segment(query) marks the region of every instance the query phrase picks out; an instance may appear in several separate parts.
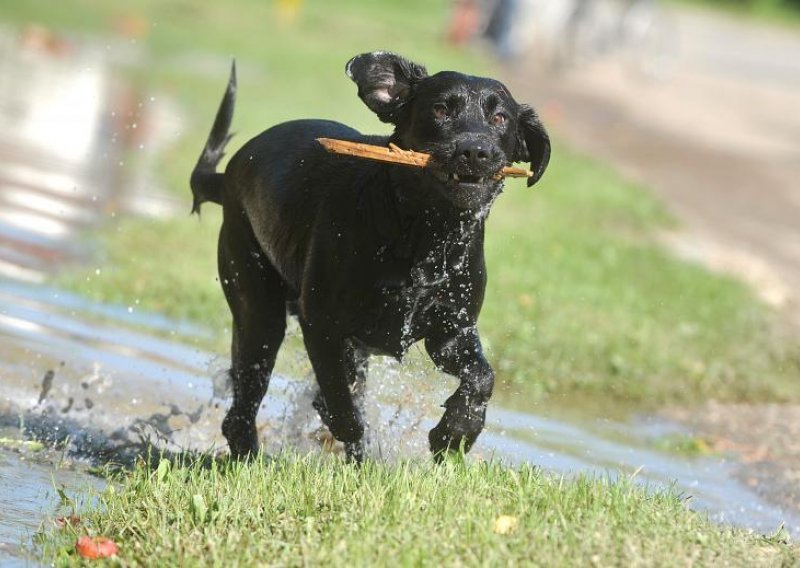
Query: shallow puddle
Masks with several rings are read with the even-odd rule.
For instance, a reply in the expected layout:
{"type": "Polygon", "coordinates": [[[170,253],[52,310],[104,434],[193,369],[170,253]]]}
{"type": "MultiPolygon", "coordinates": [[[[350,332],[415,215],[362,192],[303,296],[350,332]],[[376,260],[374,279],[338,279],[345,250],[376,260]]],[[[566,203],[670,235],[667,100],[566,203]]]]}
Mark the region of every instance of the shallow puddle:
{"type": "Polygon", "coordinates": [[[34,535],[47,523],[52,522],[61,501],[58,491],[63,491],[69,498],[86,493],[90,489],[101,490],[104,484],[100,479],[77,470],[54,467],[50,462],[37,461],[36,457],[7,450],[0,450],[0,535],[0,565],[6,568],[35,565],[34,535]]]}

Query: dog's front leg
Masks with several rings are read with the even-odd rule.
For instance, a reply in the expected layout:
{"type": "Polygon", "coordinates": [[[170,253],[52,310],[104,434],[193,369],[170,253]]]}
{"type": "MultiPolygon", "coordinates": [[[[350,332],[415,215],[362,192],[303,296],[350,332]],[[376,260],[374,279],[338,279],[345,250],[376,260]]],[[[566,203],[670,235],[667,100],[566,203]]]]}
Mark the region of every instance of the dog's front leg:
{"type": "Polygon", "coordinates": [[[460,329],[451,329],[447,332],[426,338],[425,345],[428,354],[439,369],[458,378],[461,384],[444,404],[445,412],[439,423],[429,433],[430,448],[437,460],[441,459],[446,451],[457,451],[461,449],[468,452],[483,429],[487,404],[492,394],[494,383],[494,372],[484,356],[477,330],[474,326],[460,329]]]}
{"type": "Polygon", "coordinates": [[[363,444],[364,424],[360,411],[354,402],[349,380],[348,365],[352,356],[344,339],[328,332],[310,325],[301,321],[305,345],[316,376],[328,420],[327,426],[336,440],[344,442],[347,460],[361,462],[363,458],[363,444]]]}

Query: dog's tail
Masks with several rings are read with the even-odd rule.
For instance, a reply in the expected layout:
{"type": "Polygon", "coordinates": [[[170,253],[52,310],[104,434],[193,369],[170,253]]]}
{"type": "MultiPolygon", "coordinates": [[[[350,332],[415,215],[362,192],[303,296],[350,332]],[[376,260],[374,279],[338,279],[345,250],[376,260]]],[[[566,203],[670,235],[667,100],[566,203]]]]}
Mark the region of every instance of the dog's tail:
{"type": "Polygon", "coordinates": [[[236,91],[236,69],[234,60],[231,68],[230,79],[205,146],[191,175],[190,184],[193,195],[192,213],[199,214],[202,203],[209,201],[218,204],[222,204],[222,198],[224,174],[216,173],[216,168],[223,156],[225,147],[232,136],[229,132],[233,114],[236,91]]]}

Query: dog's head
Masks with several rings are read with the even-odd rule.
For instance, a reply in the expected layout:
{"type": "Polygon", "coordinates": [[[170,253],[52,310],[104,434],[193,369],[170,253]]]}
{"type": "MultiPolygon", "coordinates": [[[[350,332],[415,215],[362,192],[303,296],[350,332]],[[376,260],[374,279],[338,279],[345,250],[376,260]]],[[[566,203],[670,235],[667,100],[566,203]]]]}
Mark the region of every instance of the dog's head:
{"type": "Polygon", "coordinates": [[[462,209],[482,209],[491,203],[502,187],[502,183],[496,177],[501,168],[513,162],[530,162],[534,175],[528,181],[529,186],[537,182],[547,168],[550,152],[549,138],[532,107],[516,102],[503,84],[496,80],[447,71],[429,76],[425,68],[390,52],[373,52],[359,55],[350,60],[346,67],[347,74],[357,84],[359,96],[381,120],[395,125],[394,141],[403,148],[431,154],[438,167],[430,171],[430,182],[456,207],[462,209]]]}

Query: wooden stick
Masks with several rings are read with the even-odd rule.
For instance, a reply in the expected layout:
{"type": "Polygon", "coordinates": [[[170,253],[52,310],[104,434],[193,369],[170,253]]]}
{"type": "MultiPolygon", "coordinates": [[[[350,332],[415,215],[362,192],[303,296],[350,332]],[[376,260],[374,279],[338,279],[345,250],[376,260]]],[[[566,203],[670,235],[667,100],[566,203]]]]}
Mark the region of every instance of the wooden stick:
{"type": "MultiPolygon", "coordinates": [[[[316,139],[328,152],[378,161],[424,168],[433,166],[435,163],[429,154],[402,149],[391,143],[386,147],[329,138],[318,138],[316,139]]],[[[511,167],[503,167],[499,173],[499,177],[520,177],[527,178],[533,176],[533,172],[526,169],[511,167]]]]}

